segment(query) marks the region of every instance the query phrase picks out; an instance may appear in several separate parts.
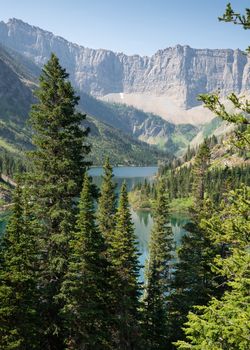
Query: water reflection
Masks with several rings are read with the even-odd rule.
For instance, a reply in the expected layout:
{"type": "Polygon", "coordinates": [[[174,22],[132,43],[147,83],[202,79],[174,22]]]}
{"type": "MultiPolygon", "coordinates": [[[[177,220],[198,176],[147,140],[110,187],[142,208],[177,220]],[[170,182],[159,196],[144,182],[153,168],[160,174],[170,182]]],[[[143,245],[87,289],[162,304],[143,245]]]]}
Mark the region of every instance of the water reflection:
{"type": "MultiPolygon", "coordinates": [[[[153,224],[153,219],[151,213],[148,211],[137,211],[131,210],[132,219],[134,224],[135,232],[136,236],[138,239],[138,249],[140,253],[140,264],[144,267],[148,254],[148,249],[150,234],[153,224]]],[[[133,187],[136,183],[144,182],[146,178],[148,181],[153,181],[154,177],[157,172],[157,167],[121,167],[117,168],[114,168],[114,180],[117,184],[117,190],[118,192],[125,179],[129,192],[133,187]]],[[[171,216],[171,226],[173,231],[174,239],[174,245],[176,249],[180,244],[181,238],[186,232],[183,227],[188,221],[188,217],[180,213],[176,213],[171,216]]],[[[101,177],[102,173],[102,168],[93,168],[90,170],[90,174],[93,178],[93,182],[100,187],[102,181],[101,177]]],[[[143,268],[141,271],[141,278],[143,275],[143,268]]],[[[176,255],[173,259],[176,260],[176,255]]]]}

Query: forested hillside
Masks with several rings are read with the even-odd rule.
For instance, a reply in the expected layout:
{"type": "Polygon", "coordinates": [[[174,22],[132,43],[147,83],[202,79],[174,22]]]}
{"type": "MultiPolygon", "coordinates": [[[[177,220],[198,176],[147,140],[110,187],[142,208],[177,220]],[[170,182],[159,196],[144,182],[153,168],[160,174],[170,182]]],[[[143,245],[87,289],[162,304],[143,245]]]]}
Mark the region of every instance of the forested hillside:
{"type": "MultiPolygon", "coordinates": [[[[122,126],[116,128],[101,120],[85,114],[79,108],[80,99],[58,57],[53,52],[43,68],[38,80],[31,80],[35,67],[28,69],[28,61],[24,58],[18,67],[10,54],[3,51],[0,60],[0,71],[6,74],[1,82],[8,93],[3,95],[3,112],[5,116],[0,158],[0,206],[3,193],[12,195],[9,216],[6,228],[0,220],[3,233],[0,238],[0,350],[229,350],[249,350],[250,298],[250,170],[250,100],[233,92],[227,98],[232,108],[227,105],[218,93],[203,94],[198,97],[205,108],[230,127],[223,137],[207,137],[196,147],[189,146],[186,153],[178,159],[132,137],[130,121],[134,119],[157,126],[158,119],[134,109],[126,109],[130,115],[126,126],[124,105],[97,105],[112,108],[122,126]],[[144,237],[146,259],[140,254],[139,241],[134,222],[135,211],[131,210],[128,188],[125,180],[119,188],[114,179],[113,164],[121,161],[126,164],[147,164],[166,157],[168,163],[160,165],[157,177],[135,186],[136,203],[144,201],[144,208],[152,212],[149,241],[144,237]],[[182,225],[184,230],[176,233],[171,222],[171,211],[186,210],[186,219],[182,225]],[[100,188],[95,184],[88,171],[93,162],[103,162],[100,188]],[[29,127],[25,126],[26,110],[33,101],[29,116],[29,127]],[[15,115],[15,102],[21,105],[15,115]],[[19,148],[30,149],[26,154],[19,148]],[[127,134],[121,131],[127,126],[127,134]],[[14,182],[10,177],[15,173],[14,182]]],[[[250,8],[242,15],[229,4],[219,21],[236,24],[250,30],[250,8]]],[[[181,126],[189,133],[183,143],[191,140],[194,129],[187,126],[181,126]]],[[[180,136],[181,128],[174,128],[175,138],[180,136]]],[[[172,126],[164,123],[166,135],[172,126]]],[[[0,22],[0,34],[5,26],[0,22]]],[[[60,44],[65,45],[64,39],[59,39],[60,44]]]]}

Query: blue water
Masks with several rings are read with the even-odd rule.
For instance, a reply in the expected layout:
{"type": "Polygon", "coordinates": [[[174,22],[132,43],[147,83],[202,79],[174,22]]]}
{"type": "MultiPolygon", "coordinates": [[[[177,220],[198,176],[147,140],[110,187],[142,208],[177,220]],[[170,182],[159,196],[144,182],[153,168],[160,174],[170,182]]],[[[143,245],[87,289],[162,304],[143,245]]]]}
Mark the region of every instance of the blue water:
{"type": "MultiPolygon", "coordinates": [[[[131,214],[135,229],[135,233],[138,240],[138,248],[140,255],[140,263],[143,267],[148,256],[148,246],[150,237],[150,233],[153,225],[153,219],[151,213],[147,211],[135,211],[131,210],[131,214]]],[[[147,181],[154,181],[158,168],[156,167],[116,167],[114,170],[114,180],[117,184],[118,191],[123,181],[126,181],[128,190],[132,189],[134,185],[147,179],[147,181]]],[[[171,218],[171,225],[174,237],[175,247],[179,246],[182,237],[186,232],[183,227],[188,221],[188,217],[180,213],[174,213],[171,218]]],[[[96,167],[90,169],[89,173],[93,178],[93,182],[100,186],[102,179],[101,177],[102,173],[102,168],[96,167]]],[[[0,234],[4,231],[9,214],[6,212],[1,214],[0,215],[0,234]]],[[[141,277],[143,274],[143,268],[141,271],[141,277]]]]}
{"type": "MultiPolygon", "coordinates": [[[[138,183],[142,182],[146,179],[149,181],[153,181],[153,180],[157,173],[158,169],[158,167],[129,167],[123,166],[125,167],[114,167],[113,170],[115,181],[117,183],[118,191],[124,181],[126,181],[128,191],[129,191],[138,183]]],[[[94,167],[89,170],[89,173],[93,178],[94,183],[98,186],[100,186],[102,181],[103,169],[100,167],[94,167]]]]}
{"type": "MultiPolygon", "coordinates": [[[[150,234],[153,224],[153,219],[151,213],[148,211],[135,211],[131,209],[131,214],[134,225],[135,231],[136,236],[138,240],[138,248],[140,255],[140,263],[143,267],[148,256],[148,247],[150,238],[150,234]]],[[[122,183],[126,181],[128,190],[130,191],[134,185],[140,182],[144,182],[146,178],[148,181],[154,181],[155,177],[157,173],[158,169],[157,167],[116,167],[113,169],[114,173],[114,181],[117,183],[118,191],[122,183]]],[[[186,232],[183,227],[188,221],[188,217],[180,213],[172,214],[171,221],[171,225],[173,232],[175,249],[179,246],[182,237],[186,232]]],[[[103,173],[102,168],[98,167],[90,169],[89,173],[93,178],[94,183],[100,187],[102,180],[101,176],[103,173]]],[[[144,273],[142,268],[141,275],[144,273]]]]}

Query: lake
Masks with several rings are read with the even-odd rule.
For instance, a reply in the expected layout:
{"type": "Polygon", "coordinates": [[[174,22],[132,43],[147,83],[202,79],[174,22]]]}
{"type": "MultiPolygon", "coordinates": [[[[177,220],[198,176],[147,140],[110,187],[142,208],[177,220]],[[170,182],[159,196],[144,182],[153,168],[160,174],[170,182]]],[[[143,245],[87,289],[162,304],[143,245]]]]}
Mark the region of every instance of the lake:
{"type": "MultiPolygon", "coordinates": [[[[153,223],[153,219],[151,213],[148,211],[137,211],[131,210],[132,219],[134,224],[136,237],[138,238],[138,247],[140,254],[140,262],[143,266],[148,255],[148,245],[150,237],[150,233],[153,223]]],[[[134,185],[147,179],[148,182],[153,181],[157,173],[158,169],[157,167],[114,167],[114,180],[117,184],[117,192],[125,180],[127,184],[128,190],[132,189],[134,185]]],[[[180,243],[181,238],[186,232],[183,227],[188,222],[188,218],[185,214],[179,213],[175,213],[171,215],[171,225],[173,232],[175,245],[177,248],[180,243]]],[[[100,187],[101,182],[102,168],[98,167],[94,167],[89,170],[89,174],[93,177],[93,182],[100,187]]],[[[4,211],[0,216],[0,234],[4,231],[9,213],[4,211]]],[[[141,275],[144,273],[141,270],[141,275]]]]}
{"type": "MultiPolygon", "coordinates": [[[[130,167],[126,166],[122,167],[114,167],[113,170],[114,175],[118,190],[125,179],[126,182],[128,191],[129,191],[138,183],[142,182],[146,179],[149,181],[153,181],[154,178],[157,173],[158,169],[158,167],[130,167]]],[[[89,173],[93,178],[95,184],[99,186],[101,185],[101,180],[102,182],[101,176],[103,173],[103,169],[100,167],[92,167],[89,171],[89,173]]]]}
{"type": "MultiPolygon", "coordinates": [[[[135,185],[140,182],[144,182],[146,178],[148,182],[153,181],[157,173],[158,169],[157,167],[113,167],[114,176],[114,180],[117,184],[118,191],[124,181],[126,181],[129,192],[133,187],[135,185]]],[[[148,245],[150,237],[150,232],[152,228],[153,222],[152,214],[148,211],[137,211],[131,210],[132,219],[134,224],[135,229],[135,233],[138,239],[138,246],[140,253],[140,262],[143,266],[148,255],[148,245]]],[[[186,232],[183,227],[188,221],[187,215],[179,213],[175,213],[171,215],[171,226],[173,231],[175,247],[177,247],[180,243],[181,238],[186,232]]],[[[102,181],[101,176],[103,173],[102,168],[98,167],[94,167],[90,169],[89,174],[93,177],[93,181],[96,185],[100,186],[102,181]]]]}

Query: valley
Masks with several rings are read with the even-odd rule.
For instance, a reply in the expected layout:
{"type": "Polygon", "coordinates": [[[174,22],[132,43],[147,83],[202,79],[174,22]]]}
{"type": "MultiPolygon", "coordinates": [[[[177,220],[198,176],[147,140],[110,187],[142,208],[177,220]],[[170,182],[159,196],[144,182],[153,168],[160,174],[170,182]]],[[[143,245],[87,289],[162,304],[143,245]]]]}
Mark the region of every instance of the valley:
{"type": "MultiPolygon", "coordinates": [[[[220,13],[220,3],[211,6],[209,1],[127,1],[120,4],[116,1],[40,2],[10,0],[2,6],[4,20],[0,22],[0,333],[0,350],[206,350],[249,350],[249,313],[250,152],[250,47],[244,50],[243,41],[232,31],[226,37],[209,17],[220,13]],[[61,33],[65,38],[53,33],[61,33]]],[[[240,14],[228,3],[218,21],[237,25],[250,30],[250,7],[240,14]]]]}

